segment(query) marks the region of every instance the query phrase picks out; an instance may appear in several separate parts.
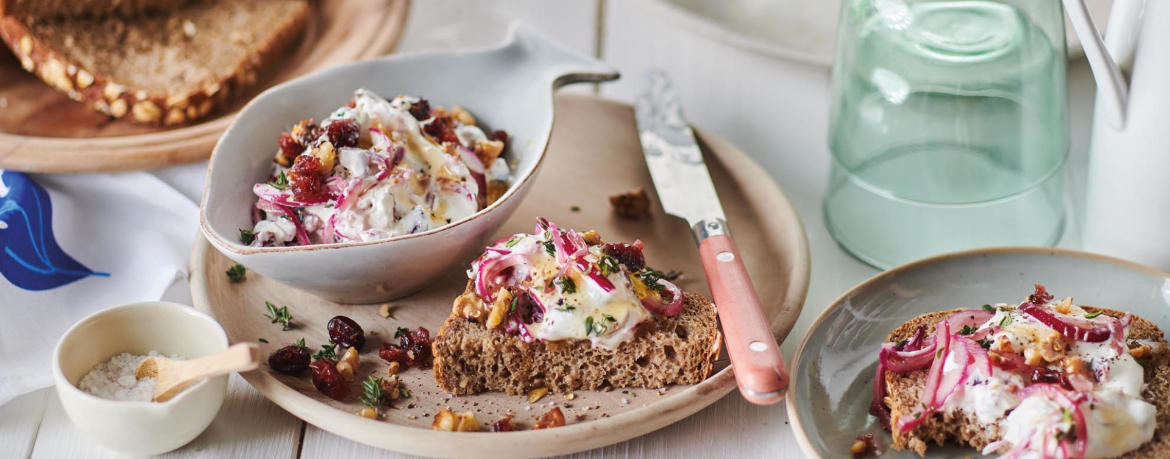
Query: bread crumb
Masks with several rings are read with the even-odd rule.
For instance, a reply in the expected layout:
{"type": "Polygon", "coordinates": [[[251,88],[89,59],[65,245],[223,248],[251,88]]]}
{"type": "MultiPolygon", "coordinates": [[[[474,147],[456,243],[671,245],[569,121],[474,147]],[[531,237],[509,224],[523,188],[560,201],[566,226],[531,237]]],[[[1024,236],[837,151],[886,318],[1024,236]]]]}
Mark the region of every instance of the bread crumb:
{"type": "Polygon", "coordinates": [[[189,20],[185,20],[182,25],[183,31],[186,38],[191,39],[196,35],[197,31],[195,24],[189,20]]]}
{"type": "Polygon", "coordinates": [[[650,216],[650,200],[644,188],[639,187],[622,193],[611,195],[609,199],[615,214],[623,218],[634,220],[639,220],[650,216]]]}
{"type": "Polygon", "coordinates": [[[623,397],[620,400],[620,402],[624,405],[629,404],[630,402],[627,398],[623,397]]]}

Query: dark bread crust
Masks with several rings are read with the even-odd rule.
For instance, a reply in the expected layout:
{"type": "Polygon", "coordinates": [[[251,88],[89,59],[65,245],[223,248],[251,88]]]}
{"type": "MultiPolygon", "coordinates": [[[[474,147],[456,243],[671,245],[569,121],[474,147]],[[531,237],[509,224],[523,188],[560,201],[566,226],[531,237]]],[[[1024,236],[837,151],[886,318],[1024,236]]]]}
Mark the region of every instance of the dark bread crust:
{"type": "Polygon", "coordinates": [[[209,26],[195,32],[197,38],[187,43],[175,36],[184,34],[183,26],[171,27],[166,14],[131,19],[114,17],[99,19],[82,17],[50,20],[24,19],[12,16],[0,16],[0,37],[12,50],[24,68],[69,97],[113,118],[127,118],[139,124],[171,126],[192,122],[206,117],[258,80],[263,70],[296,43],[310,10],[308,0],[237,0],[216,0],[196,3],[170,13],[178,17],[188,17],[197,22],[243,15],[254,16],[255,29],[254,43],[233,43],[231,36],[217,36],[209,26]],[[219,51],[242,49],[241,58],[225,67],[201,61],[209,58],[202,46],[205,40],[221,43],[219,51]],[[191,80],[151,72],[129,62],[159,62],[172,53],[182,57],[170,73],[182,75],[204,74],[191,80]],[[153,87],[138,87],[125,73],[94,68],[99,64],[112,67],[133,67],[158,83],[153,87]],[[109,35],[109,30],[122,30],[126,35],[140,38],[124,42],[113,36],[100,41],[91,38],[109,35]]]}
{"type": "MultiPolygon", "coordinates": [[[[1170,449],[1170,362],[1170,354],[1164,334],[1154,323],[1134,315],[1129,331],[1129,340],[1144,340],[1160,343],[1153,357],[1146,363],[1144,376],[1147,387],[1142,398],[1156,407],[1156,425],[1153,439],[1139,448],[1119,457],[1123,459],[1145,459],[1164,458],[1170,449]]],[[[936,414],[910,432],[893,434],[892,449],[917,451],[923,457],[930,441],[941,445],[947,440],[980,449],[1003,436],[998,427],[986,428],[977,422],[975,415],[960,412],[953,415],[936,414]]],[[[928,369],[923,369],[907,374],[886,372],[887,404],[892,410],[891,419],[896,421],[899,417],[911,414],[916,408],[926,384],[928,369]]],[[[903,324],[889,334],[886,342],[896,342],[911,337],[919,326],[924,326],[928,336],[934,332],[935,325],[961,309],[925,314],[903,324]]],[[[1125,312],[1087,306],[1082,306],[1087,312],[1101,311],[1108,316],[1123,317],[1125,312]]]]}
{"type": "Polygon", "coordinates": [[[504,333],[501,327],[491,329],[453,313],[443,325],[433,343],[435,380],[443,390],[458,395],[467,395],[488,391],[503,391],[511,395],[523,394],[532,389],[543,387],[558,393],[580,390],[612,389],[622,387],[660,388],[672,384],[698,384],[712,373],[721,344],[714,304],[699,294],[685,293],[685,305],[681,313],[673,317],[658,318],[655,323],[639,327],[635,337],[613,350],[592,347],[588,341],[526,343],[517,336],[504,333]]]}
{"type": "Polygon", "coordinates": [[[121,16],[131,16],[150,12],[165,11],[181,7],[193,2],[207,0],[0,0],[0,15],[48,18],[116,15],[121,16]]]}

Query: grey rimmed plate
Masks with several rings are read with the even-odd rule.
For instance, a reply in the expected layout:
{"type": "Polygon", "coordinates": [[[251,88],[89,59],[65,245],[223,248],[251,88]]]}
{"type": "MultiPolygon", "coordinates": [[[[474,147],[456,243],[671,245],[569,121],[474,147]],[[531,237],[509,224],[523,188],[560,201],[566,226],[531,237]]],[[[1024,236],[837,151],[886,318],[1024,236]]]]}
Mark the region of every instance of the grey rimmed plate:
{"type": "MultiPolygon", "coordinates": [[[[882,273],[851,289],[827,307],[809,329],[797,349],[792,368],[793,383],[787,397],[787,412],[801,447],[810,458],[849,458],[849,447],[859,434],[874,433],[883,452],[882,458],[918,458],[914,452],[886,450],[892,439],[868,413],[880,344],[892,329],[916,316],[930,312],[966,307],[976,308],[989,303],[1022,301],[1032,290],[1033,283],[1043,283],[1056,297],[1073,296],[1077,303],[1128,311],[1154,322],[1164,330],[1170,330],[1170,274],[1122,260],[1076,251],[1034,248],[995,248],[955,253],[917,261],[882,273]]],[[[929,448],[927,458],[981,457],[975,449],[952,446],[929,448]]]]}

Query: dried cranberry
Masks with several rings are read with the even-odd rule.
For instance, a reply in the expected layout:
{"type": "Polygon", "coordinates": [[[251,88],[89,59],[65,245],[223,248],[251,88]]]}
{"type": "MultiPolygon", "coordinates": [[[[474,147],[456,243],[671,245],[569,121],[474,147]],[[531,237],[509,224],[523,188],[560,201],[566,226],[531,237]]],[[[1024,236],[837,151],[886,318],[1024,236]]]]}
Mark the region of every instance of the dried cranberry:
{"type": "Polygon", "coordinates": [[[1071,383],[1068,379],[1066,374],[1046,367],[1036,367],[1032,373],[1032,383],[1044,383],[1057,384],[1068,390],[1073,390],[1071,383]]]}
{"type": "Polygon", "coordinates": [[[299,155],[296,159],[289,173],[287,174],[294,199],[303,202],[310,202],[319,201],[325,198],[326,189],[324,181],[320,173],[322,165],[318,157],[310,155],[299,155]]]}
{"type": "Polygon", "coordinates": [[[330,142],[337,148],[356,147],[360,136],[360,129],[356,121],[349,119],[340,119],[330,123],[325,129],[330,142]]]}
{"type": "Polygon", "coordinates": [[[399,344],[383,342],[379,350],[379,356],[388,362],[397,362],[405,366],[420,366],[428,369],[433,364],[433,357],[429,332],[426,328],[420,326],[417,330],[401,333],[399,344]]]}
{"type": "Polygon", "coordinates": [[[508,135],[505,131],[501,130],[497,130],[489,133],[486,136],[489,140],[500,141],[506,144],[508,140],[508,135]]]}
{"type": "Polygon", "coordinates": [[[503,415],[499,420],[495,421],[492,425],[492,432],[510,432],[516,430],[516,427],[512,419],[512,415],[503,415]]]}
{"type": "Polygon", "coordinates": [[[280,349],[275,352],[269,357],[268,362],[271,368],[276,371],[284,374],[297,375],[301,374],[309,368],[311,360],[310,354],[307,348],[299,346],[291,345],[280,349]]]}
{"type": "Polygon", "coordinates": [[[423,131],[434,139],[437,143],[450,142],[458,143],[459,139],[450,125],[451,120],[449,116],[438,116],[424,126],[423,131]]]}
{"type": "Polygon", "coordinates": [[[645,258],[642,249],[642,245],[639,243],[632,244],[620,243],[605,243],[604,253],[613,257],[632,271],[641,271],[645,266],[645,258]]]}
{"type": "Polygon", "coordinates": [[[327,328],[331,342],[347,347],[351,347],[360,351],[364,347],[365,341],[364,330],[353,320],[344,316],[336,316],[327,323],[327,328]]]}
{"type": "Polygon", "coordinates": [[[312,371],[312,377],[313,383],[319,392],[335,400],[339,401],[344,399],[348,396],[350,391],[348,387],[332,361],[325,359],[319,359],[309,364],[312,371]]]}
{"type": "Polygon", "coordinates": [[[419,100],[411,105],[408,110],[411,115],[417,120],[422,121],[431,117],[431,110],[429,103],[426,99],[420,98],[419,100]]]}
{"type": "Polygon", "coordinates": [[[304,145],[301,144],[288,133],[282,133],[278,140],[278,144],[284,157],[291,160],[302,153],[305,149],[304,145]]]}

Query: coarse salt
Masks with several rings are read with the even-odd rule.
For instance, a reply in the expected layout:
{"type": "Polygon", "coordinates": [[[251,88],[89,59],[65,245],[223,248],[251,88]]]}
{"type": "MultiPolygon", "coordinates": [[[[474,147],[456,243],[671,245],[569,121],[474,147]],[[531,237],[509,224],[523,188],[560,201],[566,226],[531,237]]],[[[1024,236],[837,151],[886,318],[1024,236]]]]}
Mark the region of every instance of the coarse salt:
{"type": "Polygon", "coordinates": [[[157,382],[156,378],[136,378],[135,373],[139,364],[148,357],[164,357],[176,360],[184,360],[183,356],[173,355],[168,357],[155,351],[151,351],[146,355],[136,355],[128,353],[123,353],[116,355],[107,361],[97,365],[81,379],[79,387],[82,391],[104,399],[119,401],[151,401],[153,393],[157,382]]]}

